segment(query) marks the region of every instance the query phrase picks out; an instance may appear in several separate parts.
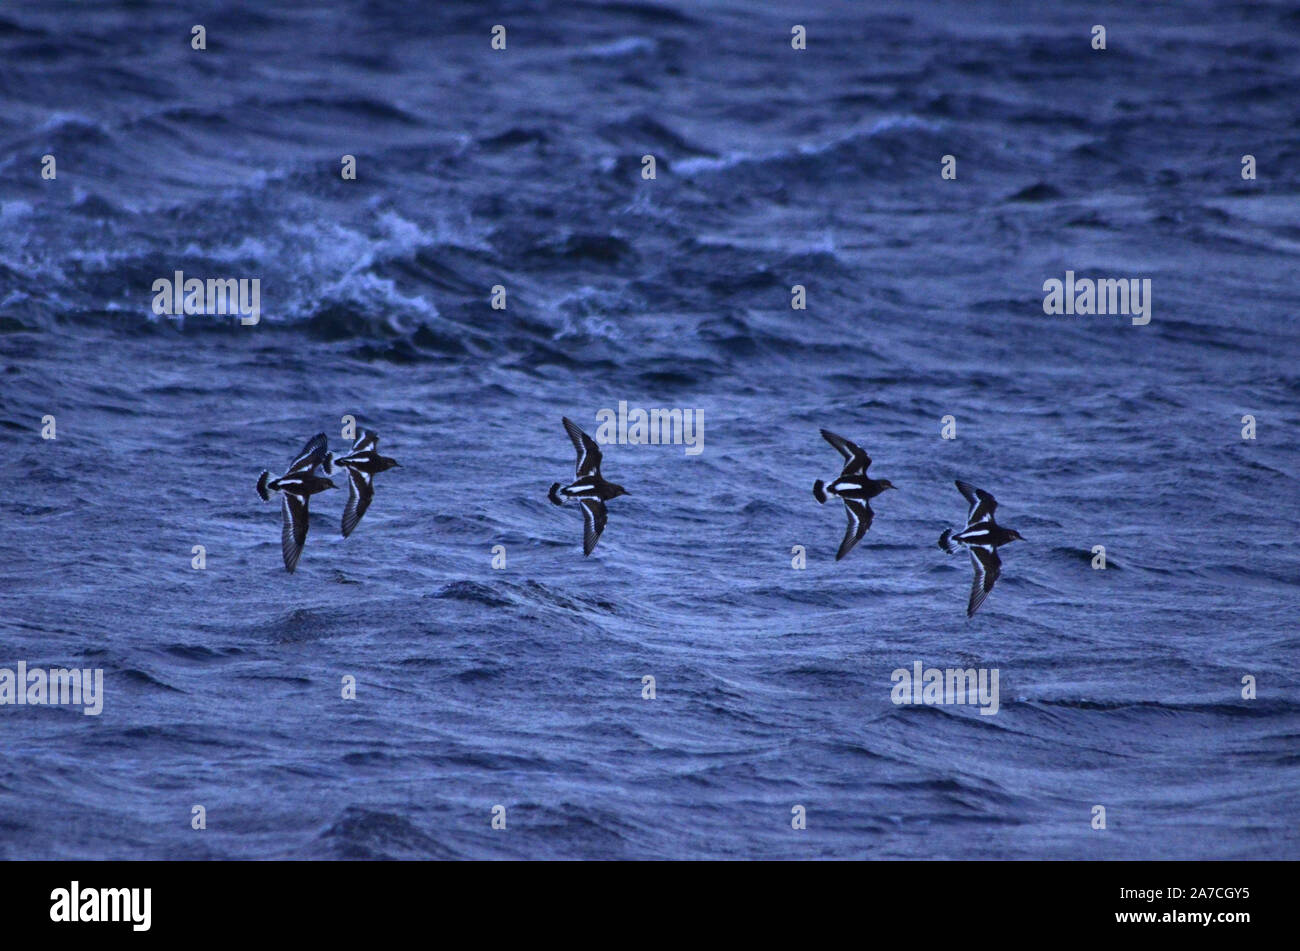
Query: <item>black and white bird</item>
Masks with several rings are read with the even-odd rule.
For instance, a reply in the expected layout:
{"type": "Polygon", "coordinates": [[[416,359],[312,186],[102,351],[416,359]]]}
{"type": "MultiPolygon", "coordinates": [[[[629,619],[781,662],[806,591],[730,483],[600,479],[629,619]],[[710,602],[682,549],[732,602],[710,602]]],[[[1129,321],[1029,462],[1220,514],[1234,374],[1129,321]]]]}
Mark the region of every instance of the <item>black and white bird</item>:
{"type": "Polygon", "coordinates": [[[344,539],[351,534],[368,508],[374,496],[373,476],[394,467],[402,467],[394,459],[381,456],[377,450],[378,437],[373,431],[363,430],[346,455],[336,457],[329,453],[325,462],[325,472],[330,473],[334,464],[347,471],[349,482],[349,497],[342,516],[341,532],[344,539]]]}
{"type": "Polygon", "coordinates": [[[308,501],[311,495],[336,487],[332,480],[318,476],[315,470],[320,466],[328,467],[329,454],[327,436],[319,432],[306,445],[280,478],[271,481],[269,471],[262,471],[257,484],[257,491],[263,501],[270,501],[271,493],[277,491],[282,492],[282,555],[286,570],[291,573],[295,570],[305,543],[309,525],[308,501]]]}
{"type": "Polygon", "coordinates": [[[964,546],[969,552],[974,573],[967,612],[968,619],[982,605],[1001,573],[1001,562],[996,549],[1015,540],[1024,540],[1017,531],[1004,528],[995,523],[994,514],[998,504],[991,494],[959,479],[955,484],[969,504],[966,528],[959,530],[945,530],[939,538],[939,547],[951,555],[964,546]]]}
{"type": "Polygon", "coordinates": [[[550,501],[557,506],[573,500],[579,501],[583,509],[584,521],[584,557],[591,554],[606,524],[607,518],[606,501],[627,493],[623,487],[604,480],[600,472],[602,455],[596,443],[571,420],[564,416],[563,424],[576,450],[575,480],[566,487],[557,482],[552,485],[548,494],[550,501]]]}
{"type": "Polygon", "coordinates": [[[865,474],[872,460],[860,446],[825,429],[820,429],[821,434],[846,460],[840,476],[829,484],[817,479],[813,486],[813,493],[818,502],[824,504],[829,496],[839,497],[844,503],[847,519],[846,531],[836,556],[837,561],[845,557],[867,532],[875,515],[868,500],[895,486],[887,479],[871,479],[865,474]]]}

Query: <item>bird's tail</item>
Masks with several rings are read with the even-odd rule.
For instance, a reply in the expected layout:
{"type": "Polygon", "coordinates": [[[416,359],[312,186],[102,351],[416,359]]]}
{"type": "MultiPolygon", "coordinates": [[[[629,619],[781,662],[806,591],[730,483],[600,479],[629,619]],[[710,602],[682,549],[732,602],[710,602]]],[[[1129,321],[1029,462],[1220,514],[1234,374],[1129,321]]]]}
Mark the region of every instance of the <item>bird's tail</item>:
{"type": "Polygon", "coordinates": [[[824,482],[821,480],[816,480],[813,485],[813,492],[814,496],[818,502],[823,504],[826,502],[827,496],[824,490],[824,482]]]}
{"type": "Polygon", "coordinates": [[[324,455],[321,463],[323,470],[326,475],[332,475],[334,470],[334,455],[332,451],[327,451],[324,455]]]}
{"type": "Polygon", "coordinates": [[[956,553],[959,549],[959,545],[951,540],[955,533],[951,528],[943,532],[940,537],[938,543],[940,548],[950,555],[956,553]]]}
{"type": "Polygon", "coordinates": [[[563,505],[563,501],[558,495],[558,489],[560,488],[561,484],[557,482],[552,485],[549,491],[548,496],[551,502],[556,505],[559,506],[563,505]]]}
{"type": "Polygon", "coordinates": [[[260,475],[257,485],[257,492],[264,502],[270,501],[270,493],[267,487],[269,479],[269,472],[265,470],[260,475]]]}

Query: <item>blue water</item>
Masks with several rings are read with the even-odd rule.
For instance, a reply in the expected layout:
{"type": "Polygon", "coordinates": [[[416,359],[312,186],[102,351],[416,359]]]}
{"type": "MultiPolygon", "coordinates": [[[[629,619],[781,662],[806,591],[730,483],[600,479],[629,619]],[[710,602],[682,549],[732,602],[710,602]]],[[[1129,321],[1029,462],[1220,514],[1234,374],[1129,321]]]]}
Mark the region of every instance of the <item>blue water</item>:
{"type": "Polygon", "coordinates": [[[103,668],[105,709],[0,706],[0,858],[1297,858],[1300,854],[1299,331],[1300,11],[1284,2],[958,3],[525,3],[299,2],[271,4],[47,3],[0,10],[0,506],[0,666],[103,668]],[[323,429],[340,452],[344,414],[375,430],[402,467],[378,476],[376,502],[350,539],[337,533],[344,492],[322,494],[298,572],[281,567],[278,507],[259,502],[253,484],[323,429]],[[704,447],[606,445],[604,475],[626,486],[594,555],[582,558],[579,512],[549,505],[546,488],[573,471],[562,415],[595,432],[598,411],[620,403],[702,412],[704,447]],[[1001,521],[1028,539],[1003,549],[1004,575],[978,615],[965,618],[970,566],[935,544],[965,513],[957,477],[995,493],[1001,521]],[[836,564],[844,514],[809,491],[839,468],[820,426],[861,443],[893,483],[864,542],[836,564]],[[262,321],[153,315],[151,285],[174,273],[261,280],[262,321]],[[1151,279],[1152,318],[1044,315],[1042,282],[1066,274],[1151,279]],[[891,672],[915,664],[999,670],[1000,710],[891,703],[891,672]],[[208,50],[189,48],[191,24],[207,26],[208,50]],[[793,23],[807,26],[809,49],[790,49],[793,23]],[[1096,22],[1109,29],[1105,52],[1088,48],[1096,22]],[[494,23],[508,27],[506,51],[489,49],[494,23]],[[344,153],[358,157],[357,181],[339,177],[344,153]],[[807,310],[791,310],[791,285],[807,287],[807,310]],[[1241,155],[1256,156],[1258,180],[1241,179],[1241,155]],[[657,179],[641,179],[642,155],[658,157],[657,179]],[[940,179],[943,155],[957,157],[957,180],[940,179]],[[57,156],[57,179],[39,177],[44,154],[57,156]]]}

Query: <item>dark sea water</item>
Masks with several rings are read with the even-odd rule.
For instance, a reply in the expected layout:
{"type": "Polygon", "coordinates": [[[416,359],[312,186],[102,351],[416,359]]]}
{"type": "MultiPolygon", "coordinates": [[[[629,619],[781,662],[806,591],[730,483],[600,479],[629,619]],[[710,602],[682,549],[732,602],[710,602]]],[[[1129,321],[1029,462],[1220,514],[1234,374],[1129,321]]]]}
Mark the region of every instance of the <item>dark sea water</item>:
{"type": "Polygon", "coordinates": [[[0,858],[1300,858],[1300,328],[1300,10],[1292,2],[894,3],[55,3],[0,7],[0,666],[103,668],[105,709],[0,706],[0,858]],[[338,537],[343,490],[313,498],[314,524],[296,574],[281,567],[279,507],[259,501],[253,483],[323,429],[341,452],[344,414],[375,430],[402,467],[378,476],[376,501],[352,537],[338,537]],[[579,512],[547,503],[548,486],[573,474],[564,414],[594,434],[597,411],[620,404],[702,412],[704,447],[606,445],[604,476],[627,487],[593,556],[583,559],[579,512]],[[996,494],[999,519],[1028,539],[1003,549],[1004,574],[980,613],[964,617],[971,568],[935,544],[965,513],[958,477],[996,494]],[[885,494],[864,542],[837,564],[843,506],[817,506],[809,487],[840,468],[820,426],[860,442],[900,491],[885,494]],[[261,280],[262,321],[153,315],[151,284],[174,273],[261,280]],[[1152,280],[1152,318],[1044,315],[1043,282],[1066,274],[1152,280]],[[915,664],[999,670],[1000,710],[891,703],[891,672],[915,664]],[[1107,50],[1089,48],[1093,23],[1108,27],[1107,50]],[[192,24],[206,25],[208,50],[190,49],[192,24]],[[342,155],[357,156],[358,180],[340,178],[342,155]],[[808,50],[790,48],[794,23],[807,26],[808,50]],[[42,155],[57,157],[57,179],[41,180],[42,155]],[[657,156],[657,179],[641,179],[642,155],[657,156]],[[496,23],[507,26],[507,50],[489,48],[496,23]],[[792,285],[807,288],[807,310],[791,309],[792,285]]]}

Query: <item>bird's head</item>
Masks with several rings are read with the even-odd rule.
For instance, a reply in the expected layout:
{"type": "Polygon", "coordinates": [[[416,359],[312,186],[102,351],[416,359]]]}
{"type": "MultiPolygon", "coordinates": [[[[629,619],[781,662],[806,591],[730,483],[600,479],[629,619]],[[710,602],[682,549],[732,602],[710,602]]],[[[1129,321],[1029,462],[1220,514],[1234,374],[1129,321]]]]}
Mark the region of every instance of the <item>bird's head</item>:
{"type": "Polygon", "coordinates": [[[629,494],[625,488],[620,485],[610,483],[609,486],[610,494],[610,498],[618,497],[619,496],[629,494]]]}
{"type": "Polygon", "coordinates": [[[886,479],[881,481],[881,485],[882,491],[890,489],[898,489],[890,480],[886,479]]]}
{"type": "Polygon", "coordinates": [[[1024,540],[1022,536],[1018,532],[1014,530],[1008,530],[1009,537],[1008,541],[1024,540]]]}

